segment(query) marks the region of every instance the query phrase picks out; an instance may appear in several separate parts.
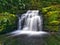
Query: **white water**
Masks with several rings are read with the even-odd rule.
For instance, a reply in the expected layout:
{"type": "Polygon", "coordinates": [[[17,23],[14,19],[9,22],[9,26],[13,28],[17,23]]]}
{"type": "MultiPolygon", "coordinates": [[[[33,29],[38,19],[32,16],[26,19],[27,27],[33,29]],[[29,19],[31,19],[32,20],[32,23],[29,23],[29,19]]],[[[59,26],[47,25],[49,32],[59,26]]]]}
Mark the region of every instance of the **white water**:
{"type": "Polygon", "coordinates": [[[19,16],[19,23],[18,30],[15,31],[10,33],[11,34],[13,34],[13,36],[16,35],[14,36],[22,34],[33,35],[40,35],[47,34],[47,32],[42,31],[42,25],[43,21],[42,23],[42,18],[43,17],[39,16],[39,10],[29,10],[24,14],[22,14],[21,19],[19,16]],[[23,22],[23,20],[24,20],[24,21],[23,22]],[[23,23],[25,24],[22,24],[23,23]]]}
{"type": "MultiPolygon", "coordinates": [[[[32,31],[36,31],[40,30],[41,32],[42,28],[42,20],[38,13],[40,12],[37,10],[32,10],[34,11],[28,10],[27,13],[22,15],[21,19],[18,20],[20,20],[19,25],[23,19],[25,19],[24,26],[22,24],[23,28],[22,30],[32,31]]],[[[21,28],[20,24],[18,30],[20,30],[20,26],[21,28]]]]}

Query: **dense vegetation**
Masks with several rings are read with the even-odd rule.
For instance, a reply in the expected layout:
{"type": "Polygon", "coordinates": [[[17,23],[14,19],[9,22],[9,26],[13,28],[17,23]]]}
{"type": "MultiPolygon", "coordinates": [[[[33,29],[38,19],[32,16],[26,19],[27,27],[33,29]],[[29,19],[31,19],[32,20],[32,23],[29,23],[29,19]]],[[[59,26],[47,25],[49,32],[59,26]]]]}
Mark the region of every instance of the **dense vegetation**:
{"type": "Polygon", "coordinates": [[[23,1],[19,0],[0,0],[0,13],[3,12],[8,12],[16,14],[17,13],[22,13],[24,11],[21,9],[25,9],[25,4],[21,2],[23,1]]]}
{"type": "Polygon", "coordinates": [[[60,5],[53,5],[55,6],[51,6],[43,8],[42,7],[42,11],[44,15],[44,28],[45,26],[44,30],[57,31],[59,30],[60,18],[60,5]]]}
{"type": "Polygon", "coordinates": [[[17,14],[22,13],[29,9],[33,9],[31,10],[36,9],[41,10],[41,8],[46,7],[53,5],[55,5],[60,4],[60,0],[42,0],[44,1],[40,0],[0,0],[0,12],[8,12],[17,14]]]}
{"type": "Polygon", "coordinates": [[[0,35],[2,33],[6,33],[10,31],[12,31],[16,29],[17,29],[17,23],[16,25],[17,21],[17,16],[16,15],[5,12],[6,13],[0,13],[0,35]]]}

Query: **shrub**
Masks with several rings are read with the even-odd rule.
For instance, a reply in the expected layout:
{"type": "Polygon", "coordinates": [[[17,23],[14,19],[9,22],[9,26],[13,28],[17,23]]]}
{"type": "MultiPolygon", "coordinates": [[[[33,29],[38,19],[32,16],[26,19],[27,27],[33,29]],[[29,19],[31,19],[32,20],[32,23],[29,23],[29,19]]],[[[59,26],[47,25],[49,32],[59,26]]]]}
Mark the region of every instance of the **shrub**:
{"type": "Polygon", "coordinates": [[[6,33],[14,30],[17,29],[17,16],[16,15],[5,12],[6,13],[0,13],[0,33],[6,33]]]}
{"type": "Polygon", "coordinates": [[[60,11],[60,5],[53,5],[51,6],[47,6],[49,7],[42,8],[42,12],[45,14],[50,11],[60,11]]]}
{"type": "Polygon", "coordinates": [[[44,13],[43,17],[44,15],[44,29],[50,31],[58,31],[59,29],[60,20],[59,22],[60,18],[59,20],[60,16],[60,6],[56,5],[53,6],[47,7],[42,9],[43,14],[44,13]]]}

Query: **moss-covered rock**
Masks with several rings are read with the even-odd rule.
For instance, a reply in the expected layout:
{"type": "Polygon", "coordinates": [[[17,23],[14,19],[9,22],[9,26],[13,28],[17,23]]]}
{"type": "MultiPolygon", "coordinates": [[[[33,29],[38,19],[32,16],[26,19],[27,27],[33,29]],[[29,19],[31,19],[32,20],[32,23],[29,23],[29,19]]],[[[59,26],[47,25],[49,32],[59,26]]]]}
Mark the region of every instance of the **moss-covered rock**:
{"type": "Polygon", "coordinates": [[[6,33],[14,30],[17,29],[17,19],[18,19],[16,15],[5,12],[6,13],[0,13],[0,35],[2,33],[6,33]]]}

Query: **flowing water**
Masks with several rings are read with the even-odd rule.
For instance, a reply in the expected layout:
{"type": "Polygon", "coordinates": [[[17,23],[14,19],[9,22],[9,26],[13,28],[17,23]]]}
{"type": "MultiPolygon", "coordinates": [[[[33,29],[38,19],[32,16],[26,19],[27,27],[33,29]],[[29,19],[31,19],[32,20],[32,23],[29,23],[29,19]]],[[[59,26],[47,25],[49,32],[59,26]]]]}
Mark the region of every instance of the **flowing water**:
{"type": "Polygon", "coordinates": [[[18,29],[17,30],[6,34],[8,36],[4,36],[7,37],[6,40],[5,39],[2,43],[2,45],[45,45],[45,43],[44,39],[48,39],[47,38],[48,33],[43,31],[42,26],[43,23],[42,20],[43,22],[41,14],[39,14],[39,10],[28,10],[27,12],[21,15],[21,17],[19,17],[18,29]],[[39,15],[40,15],[40,16],[39,17],[39,15]],[[7,42],[7,40],[8,40],[8,41],[7,42]]]}
{"type": "Polygon", "coordinates": [[[33,31],[39,31],[37,30],[42,31],[42,20],[41,15],[40,17],[38,13],[40,12],[37,10],[33,10],[35,11],[28,10],[27,13],[22,15],[21,18],[20,20],[19,18],[19,24],[20,24],[18,29],[20,30],[21,27],[23,27],[22,30],[33,31]],[[23,21],[24,19],[24,25],[21,25],[21,24],[23,21]]]}
{"type": "Polygon", "coordinates": [[[21,15],[23,16],[19,17],[19,19],[18,30],[14,31],[10,33],[9,34],[14,36],[23,34],[27,34],[28,36],[31,35],[29,36],[34,35],[38,35],[47,34],[47,32],[42,31],[42,24],[43,24],[42,20],[43,22],[41,14],[40,15],[39,17],[39,10],[29,10],[25,13],[21,15]]]}

